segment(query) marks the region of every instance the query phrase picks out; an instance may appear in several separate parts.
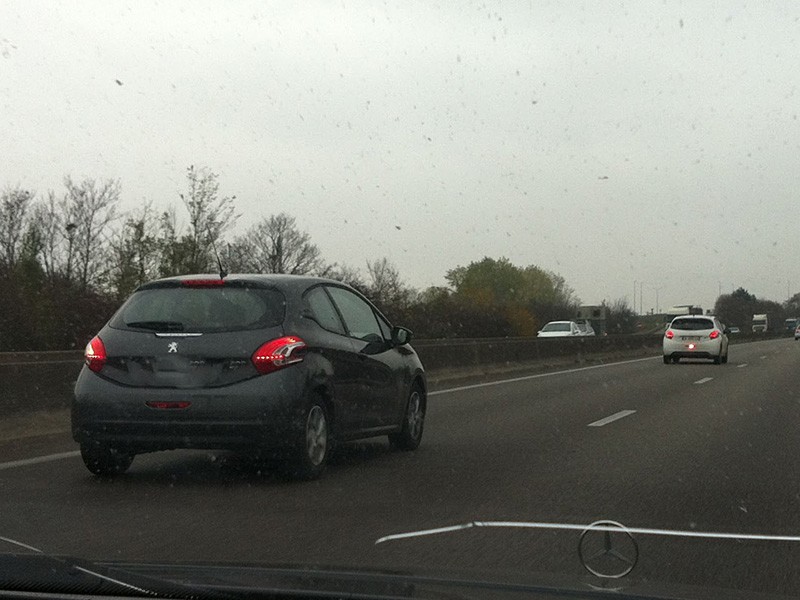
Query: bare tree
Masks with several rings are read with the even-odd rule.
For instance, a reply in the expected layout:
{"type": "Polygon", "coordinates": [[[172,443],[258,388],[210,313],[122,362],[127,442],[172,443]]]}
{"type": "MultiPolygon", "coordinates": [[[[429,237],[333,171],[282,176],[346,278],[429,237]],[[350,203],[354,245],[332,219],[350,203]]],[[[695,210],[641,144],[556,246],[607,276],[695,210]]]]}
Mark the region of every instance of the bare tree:
{"type": "Polygon", "coordinates": [[[346,265],[331,264],[325,267],[318,275],[336,280],[344,283],[354,288],[367,295],[368,287],[359,269],[346,265]]]}
{"type": "Polygon", "coordinates": [[[187,253],[184,264],[177,269],[187,272],[207,272],[213,263],[213,248],[219,246],[223,235],[238,219],[234,204],[235,196],[227,197],[219,197],[218,175],[207,169],[191,166],[187,169],[188,193],[179,195],[189,214],[189,231],[182,241],[187,253]]]}
{"type": "Polygon", "coordinates": [[[398,269],[385,257],[371,261],[367,261],[368,280],[367,284],[368,294],[375,303],[382,307],[402,308],[409,304],[415,292],[403,284],[398,269]]]}
{"type": "Polygon", "coordinates": [[[24,234],[29,206],[34,196],[33,192],[18,187],[6,188],[0,195],[0,263],[10,269],[14,267],[19,257],[22,240],[24,234]]]}
{"type": "Polygon", "coordinates": [[[60,202],[57,198],[55,192],[51,190],[47,193],[47,198],[37,202],[33,208],[31,221],[29,227],[35,234],[39,241],[39,254],[42,266],[47,277],[51,281],[65,269],[63,246],[66,239],[66,233],[63,227],[64,223],[60,202]]]}
{"type": "Polygon", "coordinates": [[[317,274],[324,272],[325,267],[318,247],[312,243],[309,234],[298,229],[295,218],[285,213],[281,213],[262,220],[255,225],[243,236],[238,239],[240,257],[247,270],[258,273],[317,274]]]}
{"type": "Polygon", "coordinates": [[[108,180],[97,182],[92,179],[85,179],[81,182],[75,182],[68,175],[64,181],[67,193],[63,201],[63,208],[67,221],[65,227],[68,245],[68,260],[67,277],[72,281],[74,269],[76,272],[74,278],[81,289],[86,290],[90,282],[99,283],[106,265],[103,247],[107,245],[110,235],[109,226],[115,219],[120,197],[120,184],[118,180],[108,180]],[[76,265],[73,270],[73,253],[76,265]]]}

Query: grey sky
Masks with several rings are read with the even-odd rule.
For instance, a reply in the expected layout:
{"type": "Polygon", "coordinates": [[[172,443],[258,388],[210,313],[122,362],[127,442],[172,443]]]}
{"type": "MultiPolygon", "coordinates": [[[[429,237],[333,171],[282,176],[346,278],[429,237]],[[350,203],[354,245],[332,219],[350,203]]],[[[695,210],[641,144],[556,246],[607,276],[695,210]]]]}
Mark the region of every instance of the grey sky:
{"type": "Polygon", "coordinates": [[[60,189],[63,175],[121,178],[126,208],[146,198],[158,206],[177,202],[188,164],[202,165],[220,173],[223,192],[237,195],[241,230],[258,217],[281,211],[292,213],[323,250],[326,259],[363,267],[365,259],[387,255],[415,287],[442,284],[446,269],[489,255],[553,270],[564,276],[586,303],[632,295],[634,280],[644,280],[645,309],[655,306],[654,287],[660,287],[660,306],[694,301],[710,307],[718,291],[741,285],[759,296],[781,300],[800,289],[799,187],[800,109],[800,6],[795,3],[595,2],[378,3],[328,2],[38,2],[5,0],[0,7],[0,185],[19,183],[37,190],[60,189]]]}

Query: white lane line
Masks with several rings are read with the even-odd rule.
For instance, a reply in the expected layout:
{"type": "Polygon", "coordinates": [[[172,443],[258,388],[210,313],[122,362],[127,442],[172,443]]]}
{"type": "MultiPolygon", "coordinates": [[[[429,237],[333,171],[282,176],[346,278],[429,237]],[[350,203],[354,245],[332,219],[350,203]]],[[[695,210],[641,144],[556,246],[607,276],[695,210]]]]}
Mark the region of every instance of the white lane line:
{"type": "Polygon", "coordinates": [[[698,385],[706,383],[713,380],[713,377],[704,377],[706,378],[702,378],[694,382],[694,384],[698,385]]]}
{"type": "Polygon", "coordinates": [[[623,410],[607,417],[591,423],[587,426],[592,427],[600,427],[633,414],[637,411],[634,410],[623,410]]]}
{"type": "Polygon", "coordinates": [[[644,358],[590,366],[538,374],[518,377],[451,388],[429,392],[426,396],[432,396],[449,393],[505,384],[510,383],[573,373],[634,363],[657,359],[661,357],[659,356],[644,358]]]}
{"type": "Polygon", "coordinates": [[[766,359],[767,357],[766,355],[762,355],[761,357],[760,355],[760,359],[766,359]]]}
{"type": "Polygon", "coordinates": [[[60,453],[42,456],[32,458],[0,463],[0,471],[19,467],[43,463],[81,456],[79,450],[60,453]]]}
{"type": "Polygon", "coordinates": [[[748,366],[748,363],[742,363],[738,365],[737,368],[744,368],[744,367],[748,366]]]}

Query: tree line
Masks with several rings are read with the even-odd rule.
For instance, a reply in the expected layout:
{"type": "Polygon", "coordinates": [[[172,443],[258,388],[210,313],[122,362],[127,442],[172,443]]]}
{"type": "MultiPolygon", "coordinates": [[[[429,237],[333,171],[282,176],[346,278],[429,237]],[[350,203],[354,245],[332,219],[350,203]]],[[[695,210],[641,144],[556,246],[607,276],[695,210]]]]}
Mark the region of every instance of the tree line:
{"type": "Polygon", "coordinates": [[[783,303],[758,298],[743,287],[740,287],[730,294],[720,295],[715,303],[714,312],[721,322],[729,326],[736,326],[745,331],[750,331],[754,314],[768,314],[770,331],[780,331],[784,329],[784,320],[791,318],[800,318],[800,294],[796,294],[783,303]]]}
{"type": "Polygon", "coordinates": [[[573,318],[580,301],[562,276],[534,265],[518,266],[503,258],[486,258],[449,269],[445,275],[447,285],[418,290],[408,285],[388,258],[368,260],[363,268],[326,261],[308,233],[301,230],[292,215],[281,213],[262,217],[237,236],[231,233],[239,217],[235,197],[221,194],[218,175],[209,169],[191,166],[186,169],[186,187],[175,203],[158,210],[149,202],[130,212],[121,211],[121,181],[64,178],[63,190],[38,194],[19,185],[5,187],[0,198],[0,351],[60,350],[81,347],[108,319],[121,302],[141,284],[160,277],[218,271],[218,260],[227,272],[307,274],[333,278],[348,283],[369,297],[392,321],[406,325],[423,338],[531,336],[548,320],[573,318]]]}

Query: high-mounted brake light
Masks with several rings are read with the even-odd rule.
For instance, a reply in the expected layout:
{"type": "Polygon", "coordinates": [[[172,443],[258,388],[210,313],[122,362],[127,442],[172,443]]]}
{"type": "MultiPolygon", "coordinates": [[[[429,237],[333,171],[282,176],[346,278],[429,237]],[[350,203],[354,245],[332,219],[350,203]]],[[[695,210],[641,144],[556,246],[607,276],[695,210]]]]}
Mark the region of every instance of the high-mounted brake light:
{"type": "Polygon", "coordinates": [[[672,330],[668,329],[665,334],[665,337],[668,339],[673,339],[674,337],[674,333],[672,330]]]}
{"type": "Polygon", "coordinates": [[[719,337],[720,333],[718,330],[714,330],[709,334],[709,338],[711,339],[715,339],[719,337]]]}
{"type": "Polygon", "coordinates": [[[221,279],[187,279],[181,281],[181,285],[189,287],[206,287],[225,286],[225,280],[221,279]]]}
{"type": "Polygon", "coordinates": [[[90,370],[97,372],[101,371],[107,360],[107,355],[105,347],[101,339],[96,335],[86,346],[84,355],[86,364],[90,370]]]}
{"type": "Polygon", "coordinates": [[[252,356],[251,359],[255,367],[260,374],[267,374],[297,363],[302,362],[306,354],[307,346],[303,340],[294,336],[286,336],[265,343],[256,350],[252,356]]]}

